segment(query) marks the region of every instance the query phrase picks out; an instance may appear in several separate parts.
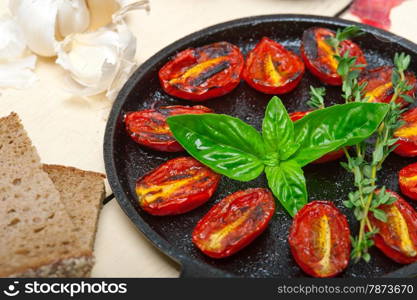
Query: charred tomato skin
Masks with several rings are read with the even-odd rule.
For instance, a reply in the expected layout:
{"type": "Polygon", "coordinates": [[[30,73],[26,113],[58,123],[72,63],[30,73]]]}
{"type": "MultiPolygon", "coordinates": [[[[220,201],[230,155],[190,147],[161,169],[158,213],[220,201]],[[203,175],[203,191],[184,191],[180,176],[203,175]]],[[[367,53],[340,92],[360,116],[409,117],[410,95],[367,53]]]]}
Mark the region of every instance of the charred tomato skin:
{"type": "Polygon", "coordinates": [[[248,190],[238,191],[229,195],[213,206],[209,211],[197,224],[192,234],[192,241],[203,253],[210,257],[218,259],[228,257],[232,255],[248,245],[266,229],[275,211],[275,202],[273,197],[268,189],[258,188],[246,189],[248,190]]]}
{"type": "Polygon", "coordinates": [[[394,150],[395,153],[401,156],[408,157],[417,157],[417,108],[413,108],[406,112],[402,116],[402,120],[406,123],[403,125],[394,132],[394,137],[400,139],[396,143],[396,147],[394,150]]]}
{"type": "Polygon", "coordinates": [[[300,82],[304,73],[305,69],[303,61],[296,55],[277,42],[264,36],[252,51],[248,53],[242,74],[242,78],[253,88],[263,93],[270,94],[283,94],[292,91],[300,82]]]}
{"type": "Polygon", "coordinates": [[[396,192],[388,191],[398,200],[392,204],[379,206],[379,209],[385,211],[388,217],[387,222],[383,222],[375,218],[371,212],[368,217],[374,229],[378,229],[378,233],[373,237],[375,245],[381,251],[388,257],[398,263],[403,264],[409,264],[417,261],[417,212],[401,197],[396,192]],[[394,228],[401,228],[403,231],[399,233],[397,232],[393,232],[394,228]],[[407,255],[404,251],[409,251],[411,255],[407,255]],[[404,250],[402,242],[408,250],[404,250]],[[404,232],[404,225],[406,228],[407,232],[404,232]],[[401,216],[401,220],[397,219],[401,216]],[[395,224],[392,222],[398,222],[395,224]]]}
{"type": "MultiPolygon", "coordinates": [[[[363,71],[360,76],[359,80],[359,84],[363,84],[366,83],[364,90],[365,97],[369,98],[368,102],[374,102],[389,103],[394,95],[394,89],[392,83],[392,79],[393,67],[389,66],[382,66],[372,69],[363,71]]],[[[407,81],[407,83],[413,87],[410,91],[405,94],[413,98],[415,97],[417,88],[417,80],[415,76],[412,72],[406,72],[405,74],[407,81]]],[[[410,104],[399,96],[396,101],[396,102],[401,104],[403,107],[410,104]]]]}
{"type": "Polygon", "coordinates": [[[224,95],[232,91],[240,82],[240,78],[244,63],[243,55],[238,47],[228,42],[219,42],[196,48],[190,48],[182,51],[177,54],[167,63],[161,68],[158,74],[162,88],[169,95],[179,98],[192,101],[202,101],[224,95]]]}
{"type": "Polygon", "coordinates": [[[131,138],[137,143],[152,149],[155,150],[167,152],[179,152],[184,150],[182,146],[176,141],[172,134],[166,121],[169,116],[184,114],[195,114],[212,113],[212,110],[204,106],[199,105],[193,106],[186,106],[177,105],[173,106],[165,106],[153,109],[148,109],[126,113],[124,117],[124,121],[126,129],[131,138]]]}
{"type": "MultiPolygon", "coordinates": [[[[327,38],[335,36],[335,32],[327,28],[313,27],[304,31],[302,39],[301,54],[307,68],[311,73],[325,83],[330,85],[337,86],[342,85],[342,79],[337,72],[337,62],[333,56],[336,54],[335,50],[325,41],[327,38]]],[[[356,56],[357,58],[356,63],[366,65],[366,59],[360,47],[355,43],[349,40],[346,40],[340,43],[341,49],[339,54],[344,55],[348,50],[351,57],[356,56]]],[[[364,70],[364,67],[359,68],[364,70]]]]}
{"type": "MultiPolygon", "coordinates": [[[[338,150],[331,152],[312,162],[312,164],[320,164],[334,161],[338,160],[343,157],[344,157],[345,153],[344,153],[343,149],[338,149],[338,150]]],[[[291,120],[294,122],[302,118],[306,115],[312,111],[300,111],[298,112],[294,112],[289,114],[291,120]]]]}
{"type": "Polygon", "coordinates": [[[417,200],[417,163],[412,163],[403,168],[399,171],[399,184],[401,192],[401,193],[405,195],[413,200],[417,200]]]}
{"type": "Polygon", "coordinates": [[[347,267],[349,262],[351,245],[350,238],[350,231],[346,217],[336,208],[332,202],[326,201],[314,201],[305,205],[295,216],[290,230],[289,241],[291,252],[296,262],[304,272],[314,277],[333,277],[340,273],[347,267]],[[327,265],[322,266],[321,261],[327,265]]]}
{"type": "Polygon", "coordinates": [[[147,212],[153,215],[161,216],[182,214],[194,209],[199,206],[208,201],[216,190],[221,176],[191,157],[180,157],[169,160],[137,180],[136,185],[136,192],[139,202],[140,207],[147,212]]]}

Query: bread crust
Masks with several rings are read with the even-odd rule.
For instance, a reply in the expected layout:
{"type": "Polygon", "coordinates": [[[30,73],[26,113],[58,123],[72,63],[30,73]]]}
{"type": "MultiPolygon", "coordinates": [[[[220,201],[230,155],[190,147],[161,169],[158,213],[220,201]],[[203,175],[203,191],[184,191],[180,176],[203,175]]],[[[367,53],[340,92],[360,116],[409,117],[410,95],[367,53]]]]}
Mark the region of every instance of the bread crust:
{"type": "Polygon", "coordinates": [[[106,179],[107,178],[105,174],[97,172],[92,171],[88,171],[76,168],[71,166],[67,166],[54,164],[43,164],[44,171],[45,169],[45,168],[58,171],[69,171],[82,175],[94,176],[98,177],[102,179],[106,179]]]}
{"type": "Polygon", "coordinates": [[[95,259],[91,252],[91,255],[82,256],[78,257],[73,257],[65,258],[52,262],[46,264],[42,264],[33,268],[27,269],[22,270],[7,277],[12,278],[73,278],[90,277],[92,268],[94,265],[95,259]]]}

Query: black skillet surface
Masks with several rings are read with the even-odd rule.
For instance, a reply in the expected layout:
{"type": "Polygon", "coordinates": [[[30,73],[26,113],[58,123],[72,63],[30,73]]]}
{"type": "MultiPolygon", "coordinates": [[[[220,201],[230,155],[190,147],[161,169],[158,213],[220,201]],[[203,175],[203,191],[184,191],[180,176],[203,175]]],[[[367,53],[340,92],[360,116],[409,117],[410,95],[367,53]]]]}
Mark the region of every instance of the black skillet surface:
{"type": "MultiPolygon", "coordinates": [[[[157,72],[174,54],[189,47],[195,47],[223,40],[228,41],[240,47],[245,55],[264,35],[273,39],[299,54],[300,39],[304,30],[313,26],[321,26],[331,28],[344,27],[355,23],[338,19],[301,15],[272,15],[241,19],[217,25],[192,34],[163,49],[143,64],[132,76],[123,88],[114,104],[107,125],[104,146],[104,156],[109,182],[121,207],[134,224],[162,251],[182,265],[182,276],[203,277],[223,276],[262,277],[300,277],[305,276],[291,257],[287,240],[291,219],[279,205],[268,229],[248,247],[230,258],[217,260],[206,257],[195,248],[191,241],[191,233],[198,220],[209,210],[212,205],[230,193],[251,187],[267,187],[264,175],[248,183],[239,182],[223,177],[217,191],[208,203],[184,215],[167,217],[154,217],[141,210],[138,206],[134,188],[136,179],[167,160],[186,153],[169,154],[148,150],[133,142],[126,133],[122,121],[123,114],[128,111],[174,104],[193,105],[193,103],[173,98],[163,92],[158,81],[157,72]]],[[[319,165],[311,165],[304,168],[307,182],[310,200],[320,199],[331,200],[348,216],[351,229],[357,233],[357,224],[350,211],[345,208],[342,203],[352,189],[352,178],[338,162],[319,165]]],[[[202,103],[218,112],[235,116],[260,129],[265,107],[271,97],[256,91],[243,82],[228,95],[202,103]]],[[[368,34],[356,39],[365,53],[370,68],[390,63],[394,53],[402,51],[412,55],[412,70],[417,71],[417,45],[384,31],[361,25],[368,34]]],[[[372,262],[353,264],[340,276],[349,277],[408,276],[417,275],[417,264],[404,268],[385,257],[376,249],[372,249],[372,262]]],[[[323,85],[307,71],[299,86],[292,92],[281,97],[289,112],[305,110],[309,87],[323,85]]],[[[414,161],[391,154],[379,176],[380,183],[397,192],[397,173],[402,167],[414,161]]],[[[340,88],[327,87],[326,105],[341,103],[340,88]]]]}

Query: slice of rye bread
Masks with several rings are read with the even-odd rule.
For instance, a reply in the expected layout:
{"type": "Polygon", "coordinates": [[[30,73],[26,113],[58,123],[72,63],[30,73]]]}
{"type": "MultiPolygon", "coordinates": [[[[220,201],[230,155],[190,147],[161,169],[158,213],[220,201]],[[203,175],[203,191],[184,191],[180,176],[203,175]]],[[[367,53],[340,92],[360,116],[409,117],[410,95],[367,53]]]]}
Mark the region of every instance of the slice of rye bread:
{"type": "Polygon", "coordinates": [[[17,115],[13,113],[8,116],[0,119],[0,271],[0,277],[82,277],[89,274],[93,261],[93,254],[90,248],[82,245],[77,237],[76,228],[60,199],[60,195],[47,173],[43,171],[37,151],[32,145],[17,115]]]}
{"type": "Polygon", "coordinates": [[[105,193],[104,181],[105,175],[98,173],[89,171],[85,171],[71,167],[56,165],[44,165],[42,170],[46,171],[61,195],[61,201],[64,205],[72,220],[77,229],[78,237],[82,244],[93,251],[98,219],[105,193]]]}

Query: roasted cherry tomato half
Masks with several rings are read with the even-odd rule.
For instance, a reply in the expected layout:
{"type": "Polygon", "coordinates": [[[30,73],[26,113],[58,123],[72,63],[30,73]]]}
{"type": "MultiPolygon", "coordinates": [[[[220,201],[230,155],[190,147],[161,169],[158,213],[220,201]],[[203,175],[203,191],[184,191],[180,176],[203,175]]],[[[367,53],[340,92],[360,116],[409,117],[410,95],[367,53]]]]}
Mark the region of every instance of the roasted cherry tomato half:
{"type": "MultiPolygon", "coordinates": [[[[342,78],[337,74],[338,62],[335,57],[336,52],[334,48],[327,43],[327,39],[335,36],[335,32],[326,28],[313,27],[304,31],[302,39],[301,54],[306,66],[312,74],[319,78],[323,82],[328,84],[337,86],[342,84],[342,78]]],[[[357,56],[356,64],[366,65],[366,59],[360,47],[355,43],[349,40],[346,40],[340,43],[340,55],[343,55],[349,51],[349,57],[357,56]]]]}
{"type": "MultiPolygon", "coordinates": [[[[394,90],[392,82],[392,76],[393,68],[388,66],[383,66],[373,69],[364,71],[361,75],[359,80],[359,84],[367,83],[364,90],[365,95],[368,99],[369,102],[380,102],[389,103],[391,99],[394,94],[394,90]]],[[[405,94],[413,98],[415,97],[417,88],[417,82],[416,78],[412,72],[406,72],[406,77],[408,85],[411,85],[413,88],[405,94]]],[[[399,96],[396,102],[401,104],[403,106],[410,104],[400,97],[399,96]]]]}
{"type": "Polygon", "coordinates": [[[245,247],[250,243],[265,230],[274,213],[275,207],[275,202],[273,197],[269,190],[260,188],[254,188],[236,192],[228,196],[212,207],[208,213],[199,221],[193,232],[192,237],[193,242],[202,252],[211,257],[216,258],[222,258],[230,256],[245,247]]]}
{"type": "Polygon", "coordinates": [[[408,197],[414,200],[417,200],[417,163],[413,163],[401,169],[399,173],[399,185],[402,193],[408,197]]]}
{"type": "Polygon", "coordinates": [[[304,272],[315,277],[332,277],[340,273],[348,266],[350,255],[351,242],[350,241],[350,231],[346,217],[336,208],[332,202],[324,201],[313,201],[304,206],[295,216],[290,230],[289,241],[291,251],[294,258],[297,263],[304,272]]]}
{"type": "Polygon", "coordinates": [[[178,105],[176,106],[167,106],[154,109],[149,109],[126,113],[124,120],[126,128],[129,134],[134,141],[140,144],[155,150],[170,152],[178,152],[184,150],[180,144],[174,138],[166,121],[169,116],[184,114],[197,114],[212,113],[212,110],[204,106],[199,105],[191,107],[178,105]]]}
{"type": "Polygon", "coordinates": [[[398,128],[394,133],[394,137],[399,139],[396,144],[397,145],[394,151],[396,154],[407,157],[413,157],[417,156],[417,108],[413,108],[406,112],[402,116],[402,120],[406,123],[398,128]]]}
{"type": "MultiPolygon", "coordinates": [[[[312,164],[318,164],[325,163],[337,160],[341,158],[345,155],[343,149],[338,149],[340,150],[333,151],[312,162],[312,164]]],[[[312,111],[303,111],[301,112],[294,112],[289,114],[290,118],[294,122],[302,118],[306,115],[312,111]]]]}
{"type": "Polygon", "coordinates": [[[258,91],[268,94],[283,94],[291,91],[298,85],[304,73],[304,65],[302,60],[292,52],[286,49],[280,44],[266,37],[263,37],[253,50],[248,54],[242,76],[247,83],[258,91]]]}
{"type": "Polygon", "coordinates": [[[196,101],[200,101],[224,95],[233,90],[240,83],[240,77],[244,64],[244,60],[239,48],[227,42],[218,42],[212,44],[196,48],[187,49],[179,53],[170,61],[161,68],[159,72],[159,77],[163,90],[172,96],[188,100],[196,101]]]}
{"type": "Polygon", "coordinates": [[[375,218],[371,211],[368,217],[374,229],[378,229],[378,232],[374,237],[375,246],[380,249],[383,253],[391,259],[399,263],[408,264],[417,261],[417,212],[403,199],[397,194],[391,191],[388,191],[398,200],[392,204],[377,207],[386,213],[387,217],[387,222],[383,222],[375,218]]]}
{"type": "Polygon", "coordinates": [[[181,157],[179,158],[171,159],[137,180],[136,187],[136,192],[139,202],[140,207],[152,215],[173,215],[185,213],[205,203],[213,194],[217,188],[221,176],[217,174],[196,160],[190,157],[181,157]]]}

